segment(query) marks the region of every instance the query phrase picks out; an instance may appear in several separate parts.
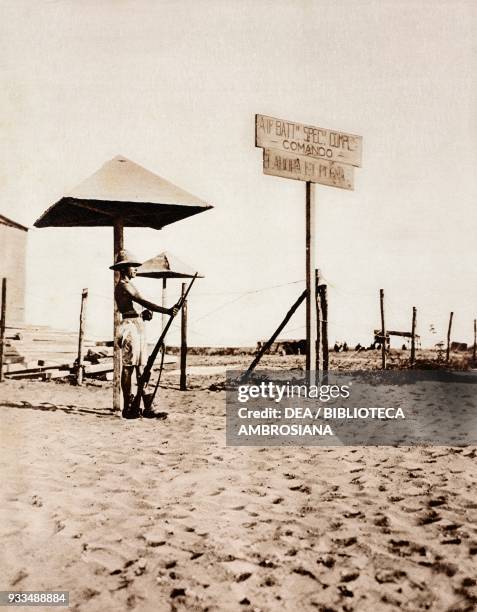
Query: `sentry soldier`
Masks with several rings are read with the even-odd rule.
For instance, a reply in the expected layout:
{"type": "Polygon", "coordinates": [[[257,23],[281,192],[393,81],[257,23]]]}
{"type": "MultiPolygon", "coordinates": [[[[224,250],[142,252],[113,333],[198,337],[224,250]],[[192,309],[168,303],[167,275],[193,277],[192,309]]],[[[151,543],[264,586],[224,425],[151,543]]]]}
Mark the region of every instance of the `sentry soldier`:
{"type": "Polygon", "coordinates": [[[146,365],[148,356],[144,322],[152,319],[152,312],[164,313],[174,317],[177,312],[177,307],[165,308],[145,299],[130,281],[136,276],[137,268],[142,264],[126,250],[119,250],[115,264],[109,268],[120,272],[120,278],[115,290],[115,300],[122,317],[119,333],[122,360],[121,379],[121,387],[124,401],[122,415],[127,418],[138,418],[140,414],[132,414],[131,404],[134,397],[131,393],[132,375],[135,369],[137,381],[141,375],[143,367],[146,365]],[[145,310],[139,309],[137,305],[142,306],[145,310]]]}

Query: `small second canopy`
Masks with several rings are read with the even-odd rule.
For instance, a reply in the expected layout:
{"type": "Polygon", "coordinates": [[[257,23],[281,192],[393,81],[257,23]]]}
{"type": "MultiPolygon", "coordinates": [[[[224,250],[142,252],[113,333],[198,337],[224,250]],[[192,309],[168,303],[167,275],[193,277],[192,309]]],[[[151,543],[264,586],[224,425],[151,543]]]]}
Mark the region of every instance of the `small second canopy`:
{"type": "MultiPolygon", "coordinates": [[[[192,278],[197,273],[194,269],[169,252],[164,251],[143,263],[137,270],[137,275],[139,276],[153,278],[192,278]]],[[[198,273],[198,278],[202,278],[204,277],[198,273]]]]}

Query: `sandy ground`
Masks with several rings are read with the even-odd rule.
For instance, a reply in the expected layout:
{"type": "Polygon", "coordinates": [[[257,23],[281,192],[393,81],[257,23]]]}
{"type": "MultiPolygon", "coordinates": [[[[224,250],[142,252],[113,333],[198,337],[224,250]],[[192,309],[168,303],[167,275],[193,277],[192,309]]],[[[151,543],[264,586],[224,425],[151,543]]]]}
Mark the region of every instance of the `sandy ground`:
{"type": "Polygon", "coordinates": [[[66,384],[10,381],[0,387],[2,505],[1,536],[2,590],[69,590],[72,611],[266,610],[365,611],[408,610],[464,611],[477,609],[477,542],[476,449],[439,447],[233,448],[225,446],[225,392],[207,390],[212,378],[194,376],[191,390],[179,393],[175,374],[166,374],[160,402],[170,417],[163,421],[123,421],[110,412],[111,390],[109,384],[76,388],[66,384]]]}

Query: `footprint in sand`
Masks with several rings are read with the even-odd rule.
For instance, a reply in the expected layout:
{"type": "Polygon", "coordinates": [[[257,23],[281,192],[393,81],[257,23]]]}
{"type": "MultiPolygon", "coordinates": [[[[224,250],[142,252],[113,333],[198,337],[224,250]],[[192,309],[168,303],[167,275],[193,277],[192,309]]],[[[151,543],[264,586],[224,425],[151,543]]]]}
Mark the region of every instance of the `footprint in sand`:
{"type": "Polygon", "coordinates": [[[10,582],[10,586],[15,586],[21,582],[23,580],[28,577],[28,573],[24,570],[20,569],[13,577],[11,581],[10,582]]]}
{"type": "Polygon", "coordinates": [[[401,581],[401,579],[407,577],[407,572],[399,570],[382,568],[376,571],[375,578],[376,581],[381,584],[390,583],[397,583],[401,581]]]}
{"type": "Polygon", "coordinates": [[[193,560],[194,560],[198,559],[204,555],[204,553],[202,552],[192,552],[190,559],[193,560]]]}
{"type": "Polygon", "coordinates": [[[297,491],[301,492],[305,494],[311,494],[311,489],[309,486],[302,484],[300,485],[289,487],[289,490],[293,491],[297,491]]]}
{"type": "Polygon", "coordinates": [[[112,550],[104,548],[96,548],[86,551],[83,555],[83,560],[87,563],[92,563],[100,566],[103,570],[111,575],[121,574],[122,570],[134,563],[134,560],[129,560],[122,555],[112,550]]]}
{"type": "Polygon", "coordinates": [[[341,576],[340,581],[343,582],[350,582],[354,581],[359,578],[360,574],[361,573],[357,570],[352,570],[344,572],[341,576]]]}
{"type": "Polygon", "coordinates": [[[418,517],[416,524],[419,526],[422,526],[440,521],[442,518],[435,510],[431,509],[430,511],[426,511],[422,516],[418,517]]]}
{"type": "Polygon", "coordinates": [[[40,496],[36,495],[33,495],[31,498],[31,505],[37,507],[41,507],[43,506],[43,502],[40,496]]]}
{"type": "Polygon", "coordinates": [[[389,519],[386,515],[378,514],[374,520],[374,525],[381,527],[388,528],[389,526],[389,519]]]}
{"type": "Polygon", "coordinates": [[[358,539],[354,536],[350,537],[344,538],[337,538],[333,540],[334,542],[340,546],[347,547],[351,546],[357,543],[358,539]]]}
{"type": "Polygon", "coordinates": [[[215,491],[216,492],[210,493],[210,496],[216,496],[221,494],[225,489],[226,488],[221,487],[220,488],[215,491]]]}

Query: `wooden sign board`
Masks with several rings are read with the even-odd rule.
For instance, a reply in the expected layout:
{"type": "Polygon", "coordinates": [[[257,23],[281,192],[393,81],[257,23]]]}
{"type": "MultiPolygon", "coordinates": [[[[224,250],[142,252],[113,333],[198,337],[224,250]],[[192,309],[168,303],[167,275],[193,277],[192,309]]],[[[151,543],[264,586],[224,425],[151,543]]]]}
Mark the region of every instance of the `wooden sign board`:
{"type": "Polygon", "coordinates": [[[362,152],[362,137],[355,135],[274,118],[256,114],[256,146],[269,149],[274,149],[287,154],[298,155],[342,163],[360,167],[362,152]]]}
{"type": "Polygon", "coordinates": [[[264,149],[263,156],[263,172],[266,174],[291,179],[313,182],[349,190],[354,190],[354,170],[353,166],[326,160],[321,160],[270,149],[264,149]]]}

